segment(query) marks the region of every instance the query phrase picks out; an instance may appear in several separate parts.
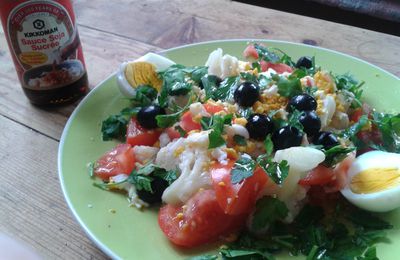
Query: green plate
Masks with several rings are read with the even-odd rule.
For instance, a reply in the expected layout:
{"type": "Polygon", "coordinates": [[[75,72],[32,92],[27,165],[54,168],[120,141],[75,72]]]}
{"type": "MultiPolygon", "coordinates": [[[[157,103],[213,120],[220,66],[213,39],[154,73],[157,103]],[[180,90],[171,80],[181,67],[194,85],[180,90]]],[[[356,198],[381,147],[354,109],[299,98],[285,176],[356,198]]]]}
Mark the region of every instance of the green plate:
{"type": "MultiPolygon", "coordinates": [[[[112,75],[89,93],[72,114],[63,132],[59,147],[58,162],[58,167],[61,184],[67,202],[77,220],[92,240],[108,255],[113,258],[132,259],[182,259],[212,250],[216,245],[194,250],[182,250],[169,243],[158,227],[156,210],[148,210],[140,211],[135,208],[128,207],[128,202],[124,195],[101,190],[92,185],[93,181],[88,175],[87,164],[96,160],[106,151],[112,148],[117,143],[111,142],[103,142],[101,138],[101,122],[109,115],[119,112],[128,103],[118,91],[115,75],[112,75]]],[[[400,104],[398,100],[400,93],[400,80],[395,76],[373,65],[356,58],[330,50],[305,45],[276,41],[264,41],[270,46],[276,47],[286,52],[295,59],[305,55],[311,56],[315,55],[317,64],[328,70],[338,73],[350,72],[359,79],[365,81],[365,100],[378,110],[389,112],[400,112],[400,104]]],[[[168,50],[162,54],[178,63],[186,65],[204,65],[209,53],[219,47],[226,53],[240,57],[249,40],[231,40],[210,42],[185,46],[168,50]]],[[[400,252],[400,209],[385,215],[396,227],[389,232],[391,242],[386,244],[378,244],[378,255],[383,259],[396,259],[400,252]]],[[[283,254],[279,259],[296,259],[283,254]]]]}

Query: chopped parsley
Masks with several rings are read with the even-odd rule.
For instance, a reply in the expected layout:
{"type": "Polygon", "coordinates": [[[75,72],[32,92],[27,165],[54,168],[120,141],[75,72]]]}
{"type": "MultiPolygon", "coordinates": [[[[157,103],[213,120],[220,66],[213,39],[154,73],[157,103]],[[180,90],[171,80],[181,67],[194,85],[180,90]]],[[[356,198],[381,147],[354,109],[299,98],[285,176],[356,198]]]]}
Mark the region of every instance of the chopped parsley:
{"type": "Polygon", "coordinates": [[[253,175],[253,174],[256,164],[254,160],[250,158],[246,157],[241,157],[240,159],[236,161],[232,170],[231,171],[231,180],[232,184],[236,184],[241,182],[245,179],[253,175]]]}
{"type": "Polygon", "coordinates": [[[208,149],[216,148],[225,144],[225,140],[222,136],[223,131],[224,129],[224,125],[230,125],[232,120],[232,114],[222,116],[220,115],[214,115],[211,117],[202,117],[200,123],[203,130],[211,130],[209,134],[208,133],[209,140],[209,144],[208,149]]]}
{"type": "Polygon", "coordinates": [[[101,128],[103,141],[106,141],[114,139],[122,139],[126,134],[126,130],[128,122],[128,120],[125,116],[121,115],[112,115],[102,122],[102,126],[101,128]]]}

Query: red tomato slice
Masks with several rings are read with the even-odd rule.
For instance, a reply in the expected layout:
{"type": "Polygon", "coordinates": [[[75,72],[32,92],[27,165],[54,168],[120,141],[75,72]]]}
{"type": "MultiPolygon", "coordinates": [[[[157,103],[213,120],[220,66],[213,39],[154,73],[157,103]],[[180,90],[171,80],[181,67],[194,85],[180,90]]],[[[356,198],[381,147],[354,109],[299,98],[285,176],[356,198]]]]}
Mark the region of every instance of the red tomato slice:
{"type": "Polygon", "coordinates": [[[300,180],[299,179],[299,184],[302,185],[306,186],[319,185],[323,185],[327,184],[335,179],[335,174],[333,169],[325,166],[323,165],[319,165],[314,169],[304,178],[300,180]]]}
{"type": "Polygon", "coordinates": [[[259,57],[258,53],[254,46],[255,45],[248,45],[245,49],[243,53],[243,56],[247,59],[249,58],[257,60],[259,57]]]}
{"type": "Polygon", "coordinates": [[[217,201],[216,195],[214,190],[204,190],[197,193],[190,199],[187,202],[184,207],[180,206],[166,205],[160,209],[158,219],[159,225],[161,229],[171,242],[177,245],[185,247],[192,247],[217,240],[222,235],[226,235],[237,230],[243,226],[244,226],[247,215],[232,216],[224,214],[217,201]]]}
{"type": "Polygon", "coordinates": [[[204,108],[209,114],[214,115],[214,114],[225,110],[222,106],[218,105],[210,104],[211,103],[206,103],[202,106],[204,106],[204,108]]]}
{"type": "Polygon", "coordinates": [[[268,177],[260,167],[256,168],[253,175],[247,178],[240,183],[236,184],[231,184],[231,171],[235,162],[232,159],[226,166],[219,163],[213,164],[210,169],[212,179],[213,187],[216,193],[218,203],[225,213],[230,215],[247,214],[251,212],[255,205],[257,199],[268,181],[268,177]]]}
{"type": "Polygon", "coordinates": [[[362,108],[357,108],[359,109],[354,110],[349,119],[350,119],[350,121],[354,122],[358,122],[360,118],[363,114],[363,112],[362,108]]]}
{"type": "Polygon", "coordinates": [[[346,184],[347,178],[347,173],[351,165],[355,158],[355,154],[351,152],[348,156],[333,168],[331,168],[321,165],[318,166],[314,169],[304,178],[299,181],[299,185],[312,186],[324,186],[326,192],[334,192],[338,191],[343,188],[346,184]]]}
{"type": "Polygon", "coordinates": [[[201,127],[200,123],[193,121],[192,113],[190,111],[186,111],[182,116],[180,124],[182,128],[183,129],[187,132],[189,132],[193,130],[200,130],[201,128],[201,127]]]}
{"type": "Polygon", "coordinates": [[[279,74],[281,74],[285,72],[287,72],[291,73],[293,70],[290,66],[283,63],[275,63],[267,62],[263,60],[261,61],[260,62],[261,70],[264,72],[268,70],[270,68],[274,70],[279,74]]]}
{"type": "Polygon", "coordinates": [[[108,181],[110,177],[120,174],[130,174],[133,169],[135,165],[135,157],[131,145],[127,144],[119,144],[114,148],[110,151],[105,154],[96,162],[94,170],[94,174],[100,178],[104,180],[108,181]]]}
{"type": "Polygon", "coordinates": [[[170,127],[165,130],[171,140],[181,137],[180,133],[173,127],[170,127]]]}
{"type": "Polygon", "coordinates": [[[153,146],[158,140],[161,133],[161,131],[157,129],[158,130],[148,130],[141,127],[136,119],[137,118],[131,118],[127,129],[127,133],[126,142],[134,146],[137,145],[153,146]]]}

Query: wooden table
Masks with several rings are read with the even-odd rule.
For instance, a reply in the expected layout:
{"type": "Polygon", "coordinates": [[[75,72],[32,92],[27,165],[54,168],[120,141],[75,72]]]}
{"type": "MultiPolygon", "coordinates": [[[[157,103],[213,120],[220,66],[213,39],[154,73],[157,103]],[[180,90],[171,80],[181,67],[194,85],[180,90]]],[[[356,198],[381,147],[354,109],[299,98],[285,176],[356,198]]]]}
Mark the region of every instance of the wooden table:
{"type": "MultiPolygon", "coordinates": [[[[276,11],[259,7],[223,0],[186,1],[182,0],[167,1],[159,0],[144,1],[126,0],[79,0],[74,3],[89,76],[90,84],[92,88],[116,69],[119,63],[125,59],[138,57],[149,51],[158,51],[184,44],[218,39],[243,38],[277,39],[316,45],[336,50],[361,58],[400,76],[400,38],[384,34],[316,19],[276,11]]],[[[45,110],[32,106],[25,97],[19,85],[5,40],[4,33],[0,31],[0,207],[0,231],[27,242],[46,259],[102,259],[106,257],[89,239],[75,220],[67,206],[62,194],[57,173],[57,148],[64,125],[76,104],[50,110],[45,110]]]]}

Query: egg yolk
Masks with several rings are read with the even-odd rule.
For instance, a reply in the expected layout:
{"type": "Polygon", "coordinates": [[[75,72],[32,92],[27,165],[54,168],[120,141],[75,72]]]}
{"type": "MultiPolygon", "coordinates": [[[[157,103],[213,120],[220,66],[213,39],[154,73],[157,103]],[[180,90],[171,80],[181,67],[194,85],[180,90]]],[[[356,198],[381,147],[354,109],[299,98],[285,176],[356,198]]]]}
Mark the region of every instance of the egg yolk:
{"type": "Polygon", "coordinates": [[[351,190],[355,193],[362,194],[366,194],[373,193],[388,189],[400,185],[400,170],[397,168],[373,168],[362,171],[353,177],[350,186],[351,190]]]}
{"type": "Polygon", "coordinates": [[[155,88],[159,91],[160,91],[162,84],[162,80],[158,78],[156,70],[156,68],[153,64],[146,62],[132,62],[127,64],[125,71],[125,76],[130,85],[135,88],[139,86],[140,85],[149,85],[155,88]]]}

